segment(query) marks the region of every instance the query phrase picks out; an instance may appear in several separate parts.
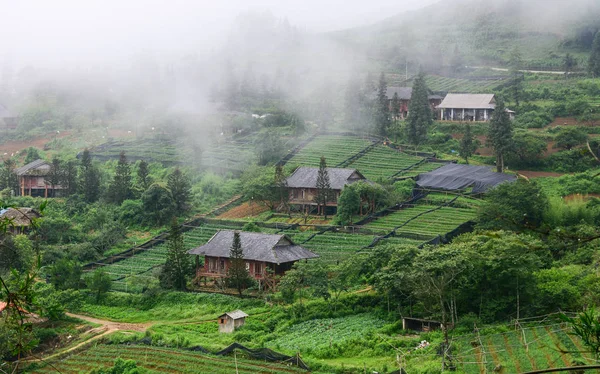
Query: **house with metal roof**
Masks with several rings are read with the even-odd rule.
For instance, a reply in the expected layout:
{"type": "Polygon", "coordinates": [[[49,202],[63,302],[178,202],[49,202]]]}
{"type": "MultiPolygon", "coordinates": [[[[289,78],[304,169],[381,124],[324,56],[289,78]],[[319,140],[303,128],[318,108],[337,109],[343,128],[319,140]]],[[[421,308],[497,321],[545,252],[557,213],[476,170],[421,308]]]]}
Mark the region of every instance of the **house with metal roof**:
{"type": "Polygon", "coordinates": [[[51,185],[47,180],[52,168],[51,164],[43,160],[39,159],[15,170],[19,181],[19,191],[21,196],[35,196],[48,198],[56,196],[58,191],[64,188],[60,185],[51,185]]]}
{"type": "MultiPolygon", "coordinates": [[[[259,282],[259,288],[271,289],[275,288],[275,277],[284,275],[292,266],[295,262],[319,257],[318,255],[294,243],[288,236],[280,234],[268,234],[252,232],[239,232],[241,246],[246,267],[250,275],[259,282]]],[[[189,255],[204,256],[204,265],[196,269],[197,280],[213,279],[211,280],[226,278],[228,270],[231,264],[230,257],[230,251],[232,246],[235,231],[229,230],[221,230],[216,233],[206,244],[188,251],[189,255]]]]}
{"type": "MultiPolygon", "coordinates": [[[[400,118],[403,119],[408,116],[408,110],[412,96],[413,87],[397,87],[391,86],[387,88],[386,95],[389,101],[390,105],[390,110],[392,110],[392,100],[395,94],[398,96],[400,107],[400,118]]],[[[439,105],[442,101],[443,97],[438,95],[433,95],[428,95],[429,103],[433,111],[439,105]]]]}
{"type": "MultiPolygon", "coordinates": [[[[286,184],[290,192],[289,204],[294,205],[301,206],[304,211],[307,208],[311,209],[318,206],[316,199],[317,195],[317,183],[319,168],[311,167],[300,167],[295,170],[293,174],[286,179],[286,184]]],[[[334,192],[325,206],[332,207],[337,207],[337,201],[341,192],[345,186],[363,180],[368,181],[357,169],[335,168],[327,168],[331,190],[334,192]]]]}
{"type": "MultiPolygon", "coordinates": [[[[477,121],[482,122],[489,121],[496,107],[495,94],[453,94],[449,93],[437,107],[440,114],[439,119],[447,121],[477,121]]],[[[514,119],[515,112],[507,109],[511,119],[514,119]]]]}

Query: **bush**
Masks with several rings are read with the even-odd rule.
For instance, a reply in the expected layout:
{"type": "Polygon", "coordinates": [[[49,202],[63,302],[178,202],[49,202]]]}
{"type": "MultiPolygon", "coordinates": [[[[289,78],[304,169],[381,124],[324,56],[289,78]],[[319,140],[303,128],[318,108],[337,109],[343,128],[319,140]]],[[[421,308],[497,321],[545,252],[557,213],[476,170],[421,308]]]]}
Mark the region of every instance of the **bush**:
{"type": "Polygon", "coordinates": [[[546,126],[551,123],[553,119],[551,115],[544,111],[532,111],[528,112],[525,112],[516,116],[514,123],[515,127],[524,128],[542,128],[546,126]]]}

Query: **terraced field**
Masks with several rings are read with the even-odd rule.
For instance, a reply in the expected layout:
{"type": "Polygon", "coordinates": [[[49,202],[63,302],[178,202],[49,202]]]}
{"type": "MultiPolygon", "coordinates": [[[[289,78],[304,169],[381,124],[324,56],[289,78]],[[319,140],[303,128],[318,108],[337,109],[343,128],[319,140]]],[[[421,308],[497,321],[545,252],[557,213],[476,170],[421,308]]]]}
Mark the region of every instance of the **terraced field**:
{"type": "Polygon", "coordinates": [[[367,179],[375,181],[379,179],[385,179],[389,178],[401,170],[415,165],[423,160],[421,157],[411,156],[385,146],[381,145],[374,148],[358,159],[348,167],[358,169],[367,179]]]}
{"type": "MultiPolygon", "coordinates": [[[[335,264],[343,261],[347,259],[349,255],[354,254],[362,248],[372,243],[375,237],[372,235],[348,234],[327,232],[316,236],[301,246],[311,250],[319,255],[322,260],[329,264],[335,264]]],[[[293,235],[293,240],[297,243],[302,243],[301,237],[297,235],[293,235]]],[[[305,239],[315,232],[311,233],[301,233],[305,239]]]]}
{"type": "Polygon", "coordinates": [[[88,373],[95,369],[111,367],[116,358],[136,361],[138,368],[148,369],[148,373],[212,373],[216,374],[245,373],[306,373],[306,371],[286,365],[255,360],[241,359],[238,354],[237,363],[231,357],[219,356],[211,356],[195,352],[166,348],[146,346],[106,345],[100,344],[63,360],[41,368],[30,371],[32,373],[88,373]]]}
{"type": "Polygon", "coordinates": [[[429,162],[425,162],[420,164],[415,167],[405,171],[395,176],[397,178],[410,177],[414,177],[420,174],[433,171],[445,165],[441,163],[429,162]]]}
{"type": "Polygon", "coordinates": [[[584,350],[582,343],[579,339],[569,333],[566,327],[560,324],[552,325],[532,327],[505,333],[481,336],[481,345],[472,345],[471,343],[477,340],[473,337],[466,338],[459,341],[457,358],[460,366],[465,373],[470,374],[490,373],[500,364],[506,373],[520,373],[528,371],[560,367],[571,366],[574,360],[590,363],[594,362],[588,354],[578,353],[584,350]]]}
{"type": "Polygon", "coordinates": [[[503,79],[493,80],[486,80],[464,79],[454,78],[432,75],[426,75],[426,81],[428,88],[434,91],[469,93],[480,93],[488,92],[502,83],[503,79]]]}
{"type": "Polygon", "coordinates": [[[207,148],[203,153],[200,161],[202,166],[203,166],[216,171],[222,170],[243,171],[245,167],[255,160],[256,156],[254,149],[254,145],[251,143],[238,143],[229,142],[207,148]]]}
{"type": "Polygon", "coordinates": [[[315,138],[288,161],[288,165],[305,166],[311,166],[318,167],[321,155],[325,157],[327,162],[328,167],[333,167],[372,144],[370,140],[352,136],[330,135],[323,135],[315,138]]]}

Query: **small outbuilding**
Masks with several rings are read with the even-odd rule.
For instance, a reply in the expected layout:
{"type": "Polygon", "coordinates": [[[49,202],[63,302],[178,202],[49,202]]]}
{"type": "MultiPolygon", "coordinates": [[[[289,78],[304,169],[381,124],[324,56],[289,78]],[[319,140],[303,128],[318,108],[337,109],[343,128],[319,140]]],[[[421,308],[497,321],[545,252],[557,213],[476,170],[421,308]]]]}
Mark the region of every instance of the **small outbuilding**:
{"type": "Polygon", "coordinates": [[[219,333],[232,333],[237,328],[245,324],[245,318],[249,316],[241,310],[236,310],[231,312],[225,313],[219,316],[218,319],[219,333]]]}
{"type": "Polygon", "coordinates": [[[443,326],[442,322],[429,320],[414,318],[410,318],[406,317],[402,318],[402,322],[403,330],[409,330],[419,332],[427,332],[436,330],[441,329],[443,326]]]}
{"type": "Polygon", "coordinates": [[[25,234],[29,232],[32,224],[33,220],[41,217],[41,214],[37,210],[30,208],[23,207],[17,208],[0,209],[0,219],[6,219],[10,221],[8,227],[10,232],[16,235],[19,234],[25,234]]]}

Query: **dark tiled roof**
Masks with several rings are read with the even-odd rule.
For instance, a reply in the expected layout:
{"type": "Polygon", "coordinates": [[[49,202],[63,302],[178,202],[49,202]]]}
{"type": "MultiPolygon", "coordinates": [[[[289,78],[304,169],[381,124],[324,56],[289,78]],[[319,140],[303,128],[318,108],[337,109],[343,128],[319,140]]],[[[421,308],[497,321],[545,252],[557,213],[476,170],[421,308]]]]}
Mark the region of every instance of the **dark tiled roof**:
{"type": "Polygon", "coordinates": [[[24,166],[17,169],[16,170],[16,174],[20,176],[22,175],[37,174],[42,174],[38,173],[32,173],[32,172],[41,167],[46,166],[50,167],[50,164],[43,160],[39,159],[37,160],[32,162],[24,166]]]}
{"type": "MultiPolygon", "coordinates": [[[[248,260],[263,261],[278,264],[306,259],[319,257],[318,255],[304,248],[294,244],[287,236],[249,232],[240,232],[240,238],[244,259],[248,260]]],[[[206,244],[188,251],[188,254],[216,257],[229,258],[231,248],[233,243],[234,231],[230,230],[221,230],[214,235],[206,244]]]]}
{"type": "MultiPolygon", "coordinates": [[[[331,188],[335,190],[342,190],[344,186],[355,182],[359,180],[365,180],[366,178],[355,169],[331,168],[327,168],[331,188]]],[[[289,188],[316,188],[318,173],[319,168],[305,167],[299,167],[286,181],[289,188]]]]}

